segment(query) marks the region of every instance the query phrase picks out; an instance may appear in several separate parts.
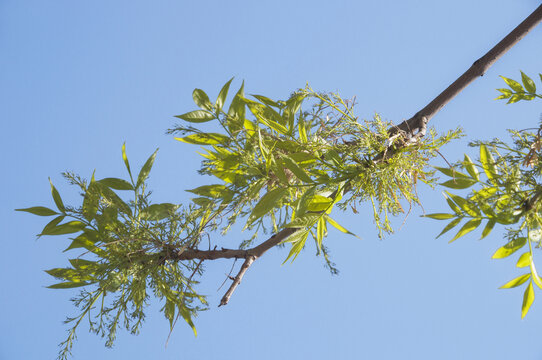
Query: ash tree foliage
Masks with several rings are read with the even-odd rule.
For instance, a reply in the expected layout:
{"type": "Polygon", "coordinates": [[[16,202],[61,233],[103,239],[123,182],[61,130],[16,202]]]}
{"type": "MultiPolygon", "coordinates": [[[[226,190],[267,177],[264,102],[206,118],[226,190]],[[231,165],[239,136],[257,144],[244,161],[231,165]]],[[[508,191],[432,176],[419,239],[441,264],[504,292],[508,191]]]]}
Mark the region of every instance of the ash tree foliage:
{"type": "MultiPolygon", "coordinates": [[[[466,153],[463,161],[458,162],[448,168],[434,168],[450,179],[439,185],[453,189],[471,189],[467,195],[463,196],[446,191],[444,196],[452,212],[429,214],[424,216],[439,220],[451,220],[444,228],[439,236],[463,224],[450,241],[450,243],[482,226],[481,239],[489,235],[496,225],[504,225],[506,243],[495,251],[492,258],[497,259],[509,257],[517,252],[521,252],[516,264],[517,268],[528,268],[527,272],[505,283],[501,288],[505,289],[517,287],[527,283],[524,293],[521,316],[525,317],[535,297],[534,285],[542,289],[542,278],[538,275],[535,264],[535,254],[532,249],[542,247],[542,205],[540,201],[542,194],[542,185],[539,180],[542,173],[541,151],[542,145],[542,125],[538,128],[519,130],[509,130],[511,140],[507,142],[497,139],[490,141],[474,141],[469,145],[478,149],[479,157],[475,163],[466,153]]],[[[509,88],[497,89],[502,94],[496,99],[508,99],[508,104],[524,100],[542,99],[542,94],[537,94],[535,81],[521,71],[522,83],[505,77],[503,79],[509,88]]],[[[542,74],[538,75],[542,83],[542,74]]]]}
{"type": "MultiPolygon", "coordinates": [[[[160,301],[171,331],[180,317],[196,332],[193,318],[209,305],[197,286],[204,276],[203,262],[219,259],[241,260],[242,264],[219,304],[226,305],[252,263],[273,247],[286,246],[285,262],[295,260],[305,248],[312,248],[334,275],[337,271],[329,255],[328,229],[332,227],[347,235],[355,235],[337,220],[340,211],[371,211],[380,237],[392,232],[390,217],[409,214],[411,207],[421,203],[416,191],[419,184],[435,186],[439,176],[450,177],[440,185],[454,190],[444,193],[451,212],[425,215],[436,220],[450,220],[440,235],[463,223],[451,242],[483,225],[482,237],[488,237],[496,224],[506,225],[506,243],[495,252],[494,258],[506,257],[527,246],[518,260],[518,267],[530,269],[501,287],[510,289],[527,283],[522,309],[523,318],[534,300],[534,286],[542,287],[542,280],[536,272],[533,249],[542,245],[542,186],[538,182],[541,169],[542,129],[511,131],[511,144],[498,140],[472,142],[479,150],[479,160],[474,161],[468,156],[447,168],[431,167],[430,160],[439,154],[440,147],[462,135],[459,129],[440,134],[426,124],[442,107],[485,71],[501,56],[542,20],[542,5],[527,18],[415,116],[398,124],[383,120],[377,113],[370,119],[360,119],[354,114],[355,101],[341,98],[338,94],[317,92],[308,87],[296,91],[284,100],[274,100],[261,95],[245,95],[243,83],[236,93],[230,92],[231,79],[222,88],[213,102],[203,90],[194,89],[193,98],[197,108],[177,117],[181,122],[168,131],[178,141],[192,145],[202,158],[199,174],[210,182],[189,191],[193,196],[188,204],[152,203],[147,183],[157,152],[152,154],[137,173],[132,170],[123,144],[122,157],[127,175],[125,179],[111,178],[96,179],[94,172],[88,180],[69,172],[62,174],[81,194],[80,204],[65,205],[57,188],[51,182],[51,191],[55,209],[39,206],[17,210],[52,218],[38,236],[71,235],[66,251],[70,256],[70,267],[47,270],[48,274],[61,281],[49,287],[55,289],[82,288],[72,300],[78,314],[65,320],[69,326],[68,337],[60,346],[59,358],[68,358],[79,326],[84,320],[92,331],[106,339],[106,346],[112,346],[119,327],[137,334],[145,318],[145,311],[153,297],[160,301]],[[211,241],[229,232],[234,224],[242,225],[245,240],[228,248],[217,248],[211,241]],[[469,189],[470,193],[458,195],[455,190],[469,189]]],[[[511,103],[541,98],[532,79],[521,72],[522,83],[503,77],[509,88],[501,89],[499,98],[511,103]]]]}

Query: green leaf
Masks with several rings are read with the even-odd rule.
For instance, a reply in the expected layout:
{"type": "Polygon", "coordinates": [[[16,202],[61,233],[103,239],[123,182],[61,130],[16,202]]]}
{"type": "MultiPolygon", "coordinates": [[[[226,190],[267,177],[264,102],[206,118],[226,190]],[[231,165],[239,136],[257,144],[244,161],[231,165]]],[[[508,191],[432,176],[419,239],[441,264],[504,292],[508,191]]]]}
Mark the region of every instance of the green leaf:
{"type": "Polygon", "coordinates": [[[205,110],[212,111],[213,109],[212,105],[207,95],[203,90],[195,88],[192,95],[193,99],[197,106],[205,110]]]}
{"type": "Polygon", "coordinates": [[[297,178],[305,183],[313,183],[313,181],[309,175],[292,159],[286,155],[282,155],[281,158],[284,165],[286,167],[291,171],[292,171],[297,178]]]}
{"type": "Polygon", "coordinates": [[[359,238],[360,239],[362,239],[342,226],[333,219],[328,215],[325,215],[325,218],[327,222],[328,222],[334,227],[338,230],[342,232],[359,238]]]}
{"type": "Polygon", "coordinates": [[[308,203],[307,205],[307,209],[308,211],[319,212],[328,210],[328,208],[332,205],[333,201],[332,199],[325,196],[319,195],[315,195],[310,198],[308,203]]]}
{"type": "Polygon", "coordinates": [[[491,153],[487,147],[487,146],[483,144],[481,145],[480,146],[480,160],[483,168],[486,175],[489,179],[494,179],[496,178],[498,174],[495,165],[495,161],[491,153]]]}
{"type": "Polygon", "coordinates": [[[459,215],[462,213],[461,208],[459,208],[444,192],[443,194],[449,206],[455,213],[459,215]]]}
{"type": "Polygon", "coordinates": [[[210,121],[216,119],[215,115],[207,111],[201,110],[196,110],[180,115],[176,115],[175,117],[179,118],[188,122],[195,123],[202,123],[210,121]]]}
{"type": "Polygon", "coordinates": [[[141,169],[139,173],[136,185],[136,188],[138,188],[145,182],[148,177],[154,162],[158,149],[156,149],[154,153],[149,157],[141,169]]]}
{"type": "Polygon", "coordinates": [[[463,218],[457,218],[453,220],[448,224],[446,226],[436,238],[440,238],[439,237],[447,232],[456,226],[462,219],[463,218]]]}
{"type": "Polygon", "coordinates": [[[287,242],[291,242],[292,243],[292,247],[287,257],[283,263],[284,264],[289,259],[293,256],[294,256],[292,260],[293,261],[294,261],[303,248],[306,242],[308,235],[311,232],[307,230],[303,231],[299,231],[290,236],[287,240],[287,242]]]}
{"type": "Polygon", "coordinates": [[[214,198],[218,198],[223,197],[226,193],[230,194],[231,190],[227,189],[226,186],[218,184],[214,184],[212,185],[205,185],[189,190],[185,190],[188,192],[194,193],[194,194],[202,196],[214,198]]]}
{"type": "Polygon", "coordinates": [[[196,133],[180,138],[175,136],[175,140],[191,144],[204,145],[209,145],[222,144],[227,142],[231,139],[227,136],[222,134],[216,133],[196,133]]]}
{"type": "Polygon", "coordinates": [[[219,93],[219,94],[215,103],[216,111],[218,113],[221,111],[227,97],[227,96],[231,82],[233,81],[233,76],[222,88],[219,93]]]}
{"type": "Polygon", "coordinates": [[[505,82],[506,84],[510,86],[511,89],[515,91],[520,93],[524,92],[522,85],[514,80],[501,76],[500,76],[505,82]]]}
{"type": "Polygon", "coordinates": [[[465,154],[463,164],[468,173],[470,174],[472,178],[477,180],[478,182],[480,179],[479,172],[473,161],[471,159],[467,154],[465,154]]]}
{"type": "Polygon", "coordinates": [[[91,282],[79,281],[80,282],[74,281],[68,281],[70,282],[66,282],[58,283],[53,285],[47,286],[47,288],[56,289],[64,289],[80,287],[88,285],[95,283],[95,281],[91,282]]]}
{"type": "MultiPolygon", "coordinates": [[[[108,200],[115,208],[124,213],[130,215],[132,214],[130,207],[112,190],[108,187],[103,184],[97,182],[96,185],[99,186],[101,194],[102,194],[104,198],[108,200]]],[[[140,171],[140,175],[141,177],[141,173],[140,171]]]]}
{"type": "Polygon", "coordinates": [[[45,233],[47,233],[57,226],[65,217],[65,215],[60,215],[52,220],[44,227],[42,231],[38,236],[39,237],[43,235],[48,235],[45,233]]]}
{"type": "Polygon", "coordinates": [[[169,203],[162,203],[160,204],[154,204],[149,206],[145,208],[141,211],[141,217],[146,220],[153,221],[158,221],[164,219],[177,210],[179,206],[169,203]]]}
{"type": "Polygon", "coordinates": [[[325,237],[326,229],[326,222],[324,218],[322,217],[318,220],[317,227],[317,236],[316,238],[317,242],[318,250],[319,252],[322,247],[323,238],[325,237]]]}
{"type": "Polygon", "coordinates": [[[279,108],[279,104],[271,99],[267,97],[260,95],[256,95],[252,94],[250,95],[257,99],[262,103],[266,105],[274,107],[279,108]]]}
{"type": "Polygon", "coordinates": [[[525,317],[529,310],[533,302],[534,302],[535,296],[533,287],[532,282],[530,282],[525,291],[522,306],[522,316],[521,314],[522,319],[525,317]]]}
{"type": "Polygon", "coordinates": [[[462,178],[469,179],[471,178],[467,175],[458,171],[453,168],[433,167],[437,170],[445,175],[446,175],[453,178],[462,178]]]}
{"type": "Polygon", "coordinates": [[[83,230],[83,233],[77,236],[72,242],[69,247],[64,250],[64,252],[72,249],[79,248],[84,248],[100,256],[104,257],[106,254],[106,252],[95,245],[96,242],[98,242],[98,234],[95,230],[87,229],[89,228],[83,230]]]}
{"type": "Polygon", "coordinates": [[[82,230],[86,227],[86,224],[80,221],[70,221],[70,222],[63,224],[58,225],[52,228],[45,230],[45,228],[41,235],[61,235],[74,233],[78,232],[82,230]]]}
{"type": "Polygon", "coordinates": [[[59,211],[63,213],[65,212],[65,208],[59,193],[52,183],[51,179],[49,178],[51,189],[53,199],[59,211]]]}
{"type": "Polygon", "coordinates": [[[133,186],[128,182],[122,179],[116,178],[105,178],[98,181],[98,182],[107,186],[113,189],[120,190],[134,190],[133,186]]]}
{"type": "Polygon", "coordinates": [[[314,224],[318,221],[321,216],[321,214],[315,213],[306,213],[301,216],[297,217],[291,222],[289,224],[285,225],[285,227],[290,228],[308,228],[314,226],[314,224]]]}
{"type": "Polygon", "coordinates": [[[252,223],[263,216],[268,213],[278,205],[282,199],[287,193],[289,189],[283,188],[276,188],[266,193],[259,201],[254,207],[250,215],[248,220],[248,224],[252,223]]]}
{"type": "Polygon", "coordinates": [[[48,208],[40,206],[36,206],[38,207],[34,207],[19,209],[15,209],[15,211],[21,211],[31,213],[35,215],[42,216],[48,216],[57,215],[58,213],[48,208]]]}
{"type": "Polygon", "coordinates": [[[93,175],[90,183],[86,190],[82,207],[83,216],[89,221],[95,218],[97,212],[99,207],[99,202],[101,194],[99,186],[95,184],[94,175],[93,175]]]}
{"type": "Polygon", "coordinates": [[[517,102],[523,99],[524,98],[523,94],[515,94],[508,100],[507,104],[512,104],[517,102]]]}
{"type": "Polygon", "coordinates": [[[500,287],[500,289],[504,289],[513,288],[521,285],[527,281],[531,276],[530,272],[526,274],[522,275],[515,278],[505,284],[500,287]]]}
{"type": "Polygon", "coordinates": [[[457,195],[449,193],[450,192],[446,191],[446,194],[464,211],[468,214],[473,217],[479,217],[481,214],[480,210],[477,208],[475,204],[457,195]]]}
{"type": "Polygon", "coordinates": [[[241,129],[246,116],[245,102],[242,100],[244,97],[244,80],[242,85],[234,97],[231,103],[228,111],[227,124],[228,128],[233,131],[241,129]]]}
{"type": "Polygon", "coordinates": [[[531,255],[530,251],[528,251],[526,252],[520,256],[517,262],[516,267],[521,268],[529,266],[531,262],[531,255]]]}
{"type": "Polygon", "coordinates": [[[450,219],[456,217],[456,215],[444,213],[434,213],[432,214],[428,214],[422,215],[422,217],[426,217],[438,220],[445,220],[450,219]]]}
{"type": "Polygon", "coordinates": [[[475,179],[457,178],[456,179],[452,179],[440,184],[442,186],[455,189],[465,189],[473,185],[477,182],[475,179]]]}
{"type": "Polygon", "coordinates": [[[496,222],[496,220],[494,219],[489,219],[483,231],[480,239],[482,239],[486,237],[492,230],[496,222]]]}
{"type": "Polygon", "coordinates": [[[89,271],[82,271],[77,269],[67,268],[56,268],[54,269],[46,270],[45,272],[54,277],[60,279],[68,280],[76,282],[87,281],[95,279],[92,276],[88,275],[89,271]]]}
{"type": "Polygon", "coordinates": [[[522,81],[524,88],[530,93],[536,93],[536,86],[534,81],[529,77],[521,71],[522,81]]]}
{"type": "Polygon", "coordinates": [[[495,89],[498,91],[502,93],[504,97],[505,98],[506,98],[510,97],[513,93],[510,89],[502,88],[498,88],[500,89],[495,89]]]}
{"type": "Polygon", "coordinates": [[[525,237],[518,237],[508,242],[508,243],[496,250],[492,257],[493,259],[497,259],[504,258],[509,256],[521,248],[526,244],[527,238],[525,237]]]}
{"type": "Polygon", "coordinates": [[[474,230],[481,224],[481,220],[480,218],[476,218],[469,221],[463,225],[463,226],[454,237],[448,242],[450,243],[461,237],[474,230]]]}
{"type": "Polygon", "coordinates": [[[133,181],[132,174],[130,168],[129,162],[126,153],[126,148],[125,143],[123,143],[122,150],[122,154],[123,160],[125,164],[127,170],[129,174],[131,180],[133,185],[133,181]]]}

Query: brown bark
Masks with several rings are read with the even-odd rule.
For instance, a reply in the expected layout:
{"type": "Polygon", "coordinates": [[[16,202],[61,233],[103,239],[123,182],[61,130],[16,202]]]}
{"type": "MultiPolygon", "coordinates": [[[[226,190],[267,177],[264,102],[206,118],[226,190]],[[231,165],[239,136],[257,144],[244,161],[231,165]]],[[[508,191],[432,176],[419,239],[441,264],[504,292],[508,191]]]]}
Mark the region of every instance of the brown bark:
{"type": "MultiPolygon", "coordinates": [[[[471,67],[426,106],[409,119],[394,127],[389,130],[390,137],[401,131],[406,135],[408,142],[414,142],[425,135],[426,125],[432,117],[467,86],[478,77],[483,75],[495,62],[537,25],[542,21],[542,4],[537,9],[497,44],[483,56],[474,62],[471,67]]],[[[170,255],[169,259],[178,261],[199,259],[204,260],[229,259],[246,259],[230,287],[222,299],[220,305],[226,305],[248,269],[256,259],[263,255],[266,251],[280,243],[299,230],[298,228],[287,228],[280,231],[259,245],[247,250],[224,249],[218,250],[207,250],[187,249],[170,255]]]]}

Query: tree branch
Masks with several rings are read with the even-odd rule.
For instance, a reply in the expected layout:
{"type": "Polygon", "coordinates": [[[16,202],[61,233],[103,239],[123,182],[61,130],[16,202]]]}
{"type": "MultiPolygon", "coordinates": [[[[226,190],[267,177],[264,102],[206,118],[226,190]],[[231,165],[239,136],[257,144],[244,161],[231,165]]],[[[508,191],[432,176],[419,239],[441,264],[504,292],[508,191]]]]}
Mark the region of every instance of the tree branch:
{"type": "Polygon", "coordinates": [[[474,62],[471,67],[434,99],[426,106],[415,114],[412,118],[405,121],[398,125],[391,128],[389,132],[391,136],[400,131],[402,131],[412,136],[418,131],[443,107],[479,76],[483,76],[488,69],[503,55],[542,21],[542,4],[538,8],[496,45],[483,56],[474,62]],[[423,118],[426,117],[425,124],[423,118]]]}

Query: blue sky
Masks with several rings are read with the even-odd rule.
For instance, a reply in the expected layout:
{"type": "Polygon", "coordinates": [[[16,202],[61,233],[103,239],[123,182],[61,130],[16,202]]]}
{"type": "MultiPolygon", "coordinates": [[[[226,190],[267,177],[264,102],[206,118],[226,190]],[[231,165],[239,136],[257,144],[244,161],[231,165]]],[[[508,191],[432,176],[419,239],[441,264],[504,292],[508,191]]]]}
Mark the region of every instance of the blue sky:
{"type": "MultiPolygon", "coordinates": [[[[538,1],[342,1],[48,1],[4,0],[0,2],[0,111],[3,126],[0,225],[2,232],[0,312],[0,359],[52,359],[66,334],[62,319],[74,313],[69,299],[76,292],[46,289],[55,280],[42,271],[67,265],[66,238],[35,238],[46,220],[12,210],[36,205],[53,206],[47,177],[56,184],[67,203],[79,200],[77,192],[62,181],[60,173],[68,169],[89,178],[95,168],[97,177],[125,177],[120,151],[124,141],[133,167],[140,166],[156,147],[160,148],[150,179],[156,202],[188,202],[186,190],[202,184],[196,173],[200,159],[193,148],[175,141],[164,131],[175,123],[173,116],[195,109],[190,92],[197,86],[215,98],[222,84],[235,75],[235,89],[245,80],[247,92],[281,99],[308,82],[316,90],[338,91],[346,97],[357,96],[359,117],[369,118],[375,112],[397,123],[417,112],[538,6],[538,1]]],[[[527,318],[520,320],[522,290],[497,290],[500,285],[520,274],[513,259],[497,261],[489,258],[504,241],[497,232],[478,242],[479,232],[448,245],[446,238],[435,239],[443,223],[418,217],[423,212],[416,208],[398,233],[379,241],[367,207],[358,214],[336,215],[345,226],[361,236],[362,240],[332,232],[327,242],[341,275],[332,278],[309,246],[293,264],[282,265],[287,249],[273,249],[253,265],[227,307],[216,308],[224,290],[217,291],[232,263],[224,261],[209,264],[201,291],[209,296],[211,308],[196,319],[197,339],[186,325],[179,322],[166,349],[168,326],[157,305],[149,309],[146,323],[137,338],[121,331],[114,349],[105,349],[102,340],[80,328],[73,359],[203,359],[351,358],[386,359],[408,358],[425,359],[542,359],[538,343],[542,318],[542,300],[536,300],[527,318]]],[[[461,126],[468,136],[441,150],[450,161],[462,157],[469,139],[506,138],[505,128],[536,127],[541,112],[540,102],[509,105],[492,100],[502,83],[498,75],[519,78],[519,69],[534,76],[542,70],[542,28],[537,28],[440,112],[431,122],[440,132],[461,126]]],[[[419,189],[427,213],[446,209],[440,190],[419,189]]],[[[240,235],[233,233],[220,241],[237,246],[240,235]]]]}

